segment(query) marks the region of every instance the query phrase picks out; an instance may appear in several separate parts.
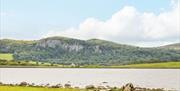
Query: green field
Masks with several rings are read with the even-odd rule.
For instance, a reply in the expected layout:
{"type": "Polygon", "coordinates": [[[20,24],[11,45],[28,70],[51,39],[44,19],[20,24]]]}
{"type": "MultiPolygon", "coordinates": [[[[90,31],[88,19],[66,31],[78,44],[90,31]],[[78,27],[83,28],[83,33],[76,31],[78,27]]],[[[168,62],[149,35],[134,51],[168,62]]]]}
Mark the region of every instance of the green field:
{"type": "Polygon", "coordinates": [[[111,66],[109,67],[116,68],[180,68],[180,62],[164,62],[160,63],[149,63],[135,64],[125,65],[115,66],[111,66]]]}
{"type": "MultiPolygon", "coordinates": [[[[121,88],[116,88],[118,87],[113,88],[115,87],[109,89],[105,89],[95,88],[88,88],[90,89],[84,88],[55,88],[41,87],[35,87],[21,86],[0,86],[0,91],[123,91],[123,89],[121,88]]],[[[142,91],[163,91],[165,90],[161,89],[156,88],[158,89],[152,88],[154,89],[146,88],[142,88],[146,90],[139,90],[142,91]]]]}
{"type": "Polygon", "coordinates": [[[6,60],[10,61],[8,60],[13,60],[13,54],[7,53],[0,53],[0,59],[6,60]]]}
{"type": "Polygon", "coordinates": [[[59,64],[53,64],[44,62],[40,62],[29,60],[23,60],[19,61],[17,60],[15,61],[13,57],[13,54],[7,53],[0,53],[0,67],[45,67],[54,66],[52,67],[56,66],[61,67],[63,66],[59,64]]]}
{"type": "Polygon", "coordinates": [[[69,88],[52,88],[38,87],[28,87],[14,86],[0,86],[0,91],[83,91],[83,90],[72,88],[73,89],[69,88]]]}

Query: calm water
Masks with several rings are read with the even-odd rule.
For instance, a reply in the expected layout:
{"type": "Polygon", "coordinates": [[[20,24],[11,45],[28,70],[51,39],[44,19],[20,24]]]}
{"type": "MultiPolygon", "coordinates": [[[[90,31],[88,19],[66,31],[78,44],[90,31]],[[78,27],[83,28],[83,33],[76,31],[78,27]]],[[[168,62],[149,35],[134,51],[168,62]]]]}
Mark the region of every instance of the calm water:
{"type": "Polygon", "coordinates": [[[97,85],[102,85],[119,86],[119,87],[129,82],[131,82],[137,86],[146,87],[150,87],[172,89],[180,90],[180,69],[78,69],[50,68],[51,69],[43,68],[0,68],[0,81],[4,83],[19,83],[23,81],[26,81],[30,83],[41,84],[47,84],[45,83],[55,84],[60,83],[64,84],[66,83],[70,83],[74,86],[79,86],[83,87],[86,85],[92,84],[97,85]],[[103,82],[107,82],[108,83],[103,83],[103,82]]]}

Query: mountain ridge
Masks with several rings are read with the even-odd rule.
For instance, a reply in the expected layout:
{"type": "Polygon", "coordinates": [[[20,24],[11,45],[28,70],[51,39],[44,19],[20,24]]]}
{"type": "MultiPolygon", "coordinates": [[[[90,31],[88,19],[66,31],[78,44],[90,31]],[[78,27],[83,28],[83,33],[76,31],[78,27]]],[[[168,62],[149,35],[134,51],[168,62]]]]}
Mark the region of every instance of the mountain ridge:
{"type": "MultiPolygon", "coordinates": [[[[10,41],[17,41],[32,42],[33,41],[34,42],[42,40],[52,39],[67,40],[77,40],[90,42],[94,41],[98,41],[107,42],[119,45],[126,45],[134,47],[149,48],[156,48],[154,47],[144,47],[133,45],[128,44],[120,43],[115,42],[106,40],[95,38],[90,39],[86,40],[77,39],[73,38],[71,38],[60,36],[51,36],[53,37],[48,37],[35,40],[26,40],[16,39],[8,38],[0,39],[1,41],[5,40],[10,41]]],[[[163,48],[161,47],[166,47],[176,45],[178,48],[180,46],[180,42],[175,42],[177,43],[173,43],[164,45],[156,46],[157,47],[161,48],[159,47],[163,48]]]]}

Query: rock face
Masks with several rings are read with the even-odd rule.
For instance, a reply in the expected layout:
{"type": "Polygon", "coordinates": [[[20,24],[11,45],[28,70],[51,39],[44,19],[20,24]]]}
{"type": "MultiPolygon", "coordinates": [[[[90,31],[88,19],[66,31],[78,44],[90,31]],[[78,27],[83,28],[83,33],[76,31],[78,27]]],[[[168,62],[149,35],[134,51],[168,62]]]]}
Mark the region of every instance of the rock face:
{"type": "Polygon", "coordinates": [[[93,47],[95,53],[102,53],[102,50],[101,50],[99,45],[97,45],[93,47]]]}
{"type": "Polygon", "coordinates": [[[64,87],[60,84],[58,84],[50,87],[54,88],[60,88],[64,87]]]}
{"type": "Polygon", "coordinates": [[[126,85],[122,87],[123,91],[135,91],[135,89],[132,83],[130,83],[126,84],[126,85]]]}
{"type": "Polygon", "coordinates": [[[83,46],[77,43],[71,43],[71,44],[63,42],[62,40],[54,39],[44,39],[42,40],[41,40],[37,43],[37,47],[41,47],[46,48],[46,47],[55,48],[59,48],[57,47],[62,48],[69,51],[76,51],[77,52],[81,50],[82,48],[83,50],[83,46]]]}
{"type": "Polygon", "coordinates": [[[93,85],[88,85],[84,88],[89,89],[95,89],[95,86],[93,85]]]}
{"type": "Polygon", "coordinates": [[[40,46],[46,48],[44,47],[49,47],[54,48],[59,45],[61,45],[61,41],[57,40],[42,40],[38,42],[37,46],[40,46]]]}
{"type": "Polygon", "coordinates": [[[21,86],[27,86],[29,84],[26,82],[22,82],[18,85],[21,86]]]}
{"type": "Polygon", "coordinates": [[[66,88],[71,88],[71,84],[68,84],[68,83],[63,86],[66,88]]]}

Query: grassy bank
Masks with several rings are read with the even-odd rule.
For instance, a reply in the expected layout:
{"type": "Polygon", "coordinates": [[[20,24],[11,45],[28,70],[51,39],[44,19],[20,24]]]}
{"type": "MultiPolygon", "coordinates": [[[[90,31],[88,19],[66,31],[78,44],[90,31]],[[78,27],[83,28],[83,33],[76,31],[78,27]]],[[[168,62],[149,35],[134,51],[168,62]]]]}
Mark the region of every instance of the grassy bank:
{"type": "Polygon", "coordinates": [[[13,60],[13,54],[9,53],[0,53],[0,59],[7,60],[13,60]]]}
{"type": "Polygon", "coordinates": [[[9,53],[0,53],[0,68],[162,68],[166,69],[169,68],[176,69],[180,69],[180,62],[169,62],[153,63],[145,63],[137,64],[121,65],[113,65],[109,66],[93,65],[81,65],[75,66],[59,64],[54,64],[50,63],[40,62],[30,60],[18,61],[13,59],[13,55],[9,53]]]}
{"type": "Polygon", "coordinates": [[[103,87],[97,88],[92,87],[88,88],[56,88],[42,87],[38,87],[22,86],[1,86],[0,84],[0,91],[165,91],[165,90],[157,88],[157,89],[153,88],[149,89],[151,88],[132,87],[134,86],[131,87],[130,85],[126,84],[126,86],[124,86],[121,88],[114,87],[106,88],[101,88],[103,87]],[[128,88],[129,90],[126,89],[128,88]]]}
{"type": "Polygon", "coordinates": [[[81,66],[76,67],[66,66],[58,65],[54,66],[46,65],[0,65],[0,68],[131,68],[144,69],[142,68],[151,69],[180,69],[180,62],[164,62],[160,63],[148,63],[136,64],[122,65],[106,66],[93,65],[81,66]]]}
{"type": "Polygon", "coordinates": [[[111,66],[109,67],[116,68],[180,68],[180,62],[164,62],[160,63],[149,63],[135,64],[125,65],[115,66],[111,66]]]}
{"type": "Polygon", "coordinates": [[[82,91],[84,90],[73,88],[52,88],[38,87],[29,87],[15,86],[0,86],[0,91],[82,91]]]}

